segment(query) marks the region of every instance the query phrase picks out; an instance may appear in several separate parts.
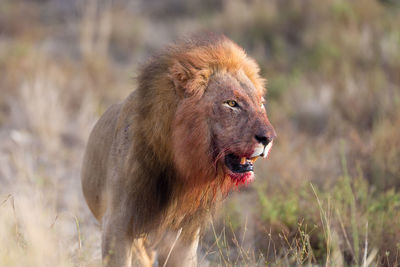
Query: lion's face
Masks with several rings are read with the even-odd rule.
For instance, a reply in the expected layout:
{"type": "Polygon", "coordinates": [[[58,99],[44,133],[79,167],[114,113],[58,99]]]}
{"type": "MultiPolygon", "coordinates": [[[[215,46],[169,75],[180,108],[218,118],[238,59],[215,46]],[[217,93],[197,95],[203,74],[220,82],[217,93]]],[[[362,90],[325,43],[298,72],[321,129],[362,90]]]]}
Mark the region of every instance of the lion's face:
{"type": "Polygon", "coordinates": [[[177,59],[171,62],[168,77],[178,97],[173,123],[170,127],[172,134],[172,160],[178,175],[191,185],[209,184],[210,179],[223,186],[230,180],[229,185],[246,183],[254,179],[253,168],[253,163],[260,156],[267,157],[276,134],[267,117],[263,97],[264,92],[262,80],[258,73],[259,69],[256,63],[252,59],[247,57],[243,50],[226,38],[213,46],[202,45],[186,52],[177,59]],[[229,177],[230,179],[214,179],[229,177]]]}
{"type": "Polygon", "coordinates": [[[264,105],[264,99],[247,77],[241,72],[235,75],[227,73],[218,73],[211,78],[203,96],[200,105],[207,107],[208,113],[208,124],[211,140],[211,154],[216,164],[237,184],[246,183],[250,181],[254,178],[253,169],[253,163],[259,157],[267,157],[276,134],[268,119],[264,105]]]}

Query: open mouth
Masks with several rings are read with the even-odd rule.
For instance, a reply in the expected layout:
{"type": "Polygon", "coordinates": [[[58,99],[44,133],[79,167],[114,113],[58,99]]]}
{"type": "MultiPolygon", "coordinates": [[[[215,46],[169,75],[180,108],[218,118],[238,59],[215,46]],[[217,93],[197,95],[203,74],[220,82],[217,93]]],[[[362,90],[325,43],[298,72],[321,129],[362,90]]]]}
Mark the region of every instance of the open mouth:
{"type": "Polygon", "coordinates": [[[249,156],[240,156],[236,154],[232,153],[225,156],[225,165],[228,170],[228,175],[238,184],[242,183],[246,183],[254,179],[254,162],[260,157],[267,158],[269,154],[270,150],[272,146],[272,141],[266,146],[260,144],[255,147],[252,154],[249,156]]]}
{"type": "Polygon", "coordinates": [[[250,158],[245,157],[241,157],[235,154],[229,154],[225,156],[225,163],[226,167],[228,170],[228,174],[232,180],[236,183],[236,185],[244,184],[248,184],[250,182],[254,179],[254,168],[253,164],[257,159],[259,156],[254,157],[250,158]]]}
{"type": "Polygon", "coordinates": [[[227,167],[231,172],[236,173],[240,173],[253,172],[254,168],[253,164],[257,159],[259,157],[248,158],[244,157],[240,157],[234,154],[229,154],[225,156],[225,163],[227,167]]]}

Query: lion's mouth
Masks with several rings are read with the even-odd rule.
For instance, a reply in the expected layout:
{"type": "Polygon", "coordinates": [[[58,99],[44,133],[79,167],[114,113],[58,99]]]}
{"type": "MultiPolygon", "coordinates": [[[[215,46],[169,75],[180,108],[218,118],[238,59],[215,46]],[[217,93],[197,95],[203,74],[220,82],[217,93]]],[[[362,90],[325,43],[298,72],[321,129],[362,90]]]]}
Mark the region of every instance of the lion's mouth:
{"type": "Polygon", "coordinates": [[[240,173],[253,172],[254,168],[253,164],[258,157],[248,158],[244,157],[240,157],[234,154],[229,154],[225,156],[225,164],[230,171],[234,173],[240,173]]]}
{"type": "Polygon", "coordinates": [[[227,169],[227,173],[232,180],[237,185],[250,183],[254,178],[254,168],[253,163],[257,160],[258,156],[252,158],[242,157],[239,156],[235,154],[229,154],[225,156],[225,165],[227,169]]]}
{"type": "Polygon", "coordinates": [[[225,165],[227,169],[229,176],[238,184],[242,183],[246,183],[254,179],[254,162],[260,157],[266,158],[269,154],[270,150],[272,146],[272,140],[268,145],[264,146],[263,145],[259,145],[254,148],[253,152],[250,157],[244,156],[240,156],[237,154],[232,153],[225,156],[225,165]]]}

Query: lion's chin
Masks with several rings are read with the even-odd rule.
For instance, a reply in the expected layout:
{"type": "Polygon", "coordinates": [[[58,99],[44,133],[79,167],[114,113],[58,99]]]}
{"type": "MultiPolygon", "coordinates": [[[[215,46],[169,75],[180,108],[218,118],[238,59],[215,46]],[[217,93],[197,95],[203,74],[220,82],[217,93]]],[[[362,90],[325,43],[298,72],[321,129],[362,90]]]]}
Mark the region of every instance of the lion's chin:
{"type": "Polygon", "coordinates": [[[237,186],[242,185],[246,185],[250,183],[254,180],[254,172],[252,171],[241,173],[234,173],[230,171],[229,170],[227,175],[230,177],[230,178],[237,186]]]}

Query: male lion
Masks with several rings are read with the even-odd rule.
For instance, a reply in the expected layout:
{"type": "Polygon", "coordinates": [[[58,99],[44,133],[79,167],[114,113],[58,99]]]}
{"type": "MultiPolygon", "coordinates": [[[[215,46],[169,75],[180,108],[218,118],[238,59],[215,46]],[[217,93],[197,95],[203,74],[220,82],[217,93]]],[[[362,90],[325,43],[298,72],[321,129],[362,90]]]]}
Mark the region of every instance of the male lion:
{"type": "Polygon", "coordinates": [[[91,133],[83,163],[82,178],[83,193],[90,209],[102,226],[102,246],[103,264],[109,266],[151,266],[157,257],[159,266],[193,266],[197,264],[196,254],[200,229],[219,200],[226,196],[233,187],[253,181],[253,162],[260,156],[266,157],[271,147],[275,132],[267,117],[263,104],[264,87],[257,64],[237,45],[224,36],[202,35],[173,45],[152,59],[140,72],[138,87],[123,103],[111,106],[99,120],[91,133]]]}

